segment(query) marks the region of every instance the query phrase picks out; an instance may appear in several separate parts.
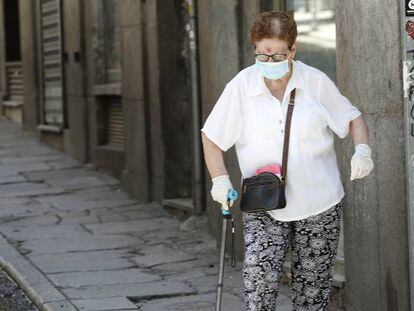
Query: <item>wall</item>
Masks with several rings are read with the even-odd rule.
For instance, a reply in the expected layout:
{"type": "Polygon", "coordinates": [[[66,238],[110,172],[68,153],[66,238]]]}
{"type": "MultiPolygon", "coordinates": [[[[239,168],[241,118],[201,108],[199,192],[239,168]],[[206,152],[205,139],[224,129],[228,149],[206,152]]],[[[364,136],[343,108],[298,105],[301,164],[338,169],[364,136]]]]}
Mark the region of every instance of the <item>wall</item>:
{"type": "Polygon", "coordinates": [[[186,52],[185,12],[183,0],[175,0],[158,5],[157,12],[158,44],[159,68],[159,89],[161,110],[162,136],[164,147],[164,198],[191,197],[192,165],[192,133],[191,104],[189,100],[190,91],[186,65],[188,60],[186,52]]]}
{"type": "Polygon", "coordinates": [[[344,174],[343,179],[346,183],[346,207],[344,212],[346,272],[347,310],[409,310],[408,253],[406,215],[406,200],[404,150],[403,101],[402,95],[399,8],[398,1],[371,0],[365,1],[338,1],[337,16],[338,41],[337,50],[337,74],[338,84],[342,92],[362,111],[369,128],[371,146],[373,151],[374,169],[367,179],[349,182],[351,156],[353,151],[352,141],[348,137],[345,144],[336,147],[344,174]]]}
{"type": "Polygon", "coordinates": [[[133,0],[124,0],[120,2],[121,8],[121,30],[122,76],[122,93],[125,122],[125,168],[122,174],[122,182],[125,189],[129,191],[132,195],[145,201],[149,201],[149,189],[150,181],[149,176],[150,172],[148,163],[147,136],[148,135],[144,91],[144,78],[142,34],[141,11],[141,2],[133,0]]]}
{"type": "Polygon", "coordinates": [[[77,0],[65,0],[62,2],[64,39],[64,50],[68,56],[67,61],[64,66],[65,78],[65,98],[67,107],[68,129],[64,130],[65,147],[65,151],[79,160],[85,162],[89,160],[89,155],[87,146],[89,142],[87,134],[88,128],[87,120],[88,112],[86,103],[85,90],[86,87],[85,82],[88,73],[86,69],[84,48],[83,47],[83,35],[84,33],[82,7],[81,1],[77,0]]]}
{"type": "MultiPolygon", "coordinates": [[[[244,54],[240,52],[239,32],[237,18],[240,14],[240,5],[236,0],[226,1],[213,0],[209,1],[198,1],[199,44],[200,66],[202,118],[203,123],[223,90],[226,83],[231,80],[240,69],[242,62],[240,57],[244,54]]],[[[212,200],[211,195],[207,196],[207,212],[210,230],[218,241],[220,240],[221,225],[220,206],[212,200]]],[[[234,147],[227,151],[224,155],[226,167],[231,177],[232,183],[236,190],[240,191],[240,174],[234,147]]],[[[242,259],[243,251],[242,215],[238,209],[234,209],[233,216],[235,220],[235,238],[237,257],[242,259]]],[[[211,178],[205,166],[206,176],[206,186],[205,190],[208,195],[211,188],[211,178]]]]}
{"type": "Polygon", "coordinates": [[[146,17],[145,23],[142,23],[143,27],[143,34],[146,43],[143,49],[145,64],[146,95],[148,111],[147,117],[148,127],[148,138],[151,143],[148,150],[150,159],[149,167],[151,171],[151,200],[161,202],[164,196],[164,188],[165,182],[164,173],[164,163],[165,159],[164,152],[164,146],[162,138],[162,125],[161,108],[159,88],[160,87],[159,74],[159,54],[158,31],[158,12],[158,0],[148,0],[143,4],[142,9],[146,17]]]}
{"type": "MultiPolygon", "coordinates": [[[[106,66],[110,61],[108,56],[109,52],[114,53],[110,55],[120,57],[120,48],[118,44],[121,36],[119,30],[120,18],[119,7],[114,11],[110,12],[111,15],[105,17],[104,13],[107,8],[102,0],[91,0],[89,1],[83,1],[84,29],[84,43],[85,67],[87,74],[85,83],[88,117],[88,129],[87,133],[89,160],[97,169],[105,171],[119,179],[125,167],[125,150],[124,145],[120,144],[114,145],[107,144],[106,112],[109,99],[116,97],[118,100],[122,95],[122,86],[121,68],[120,60],[116,62],[117,69],[106,66]],[[112,25],[112,31],[105,32],[112,25]],[[112,40],[115,35],[117,40],[112,40]]],[[[106,4],[111,6],[117,2],[111,1],[106,4]]],[[[124,112],[122,99],[122,111],[124,112]]]]}
{"type": "Polygon", "coordinates": [[[184,1],[180,0],[164,3],[154,0],[142,2],[141,12],[142,38],[143,80],[145,108],[144,112],[146,122],[148,159],[150,191],[151,200],[161,201],[166,198],[191,197],[192,150],[191,135],[191,106],[189,100],[186,43],[184,1]]]}
{"type": "Polygon", "coordinates": [[[86,74],[85,81],[85,86],[86,108],[88,112],[87,118],[88,130],[86,134],[88,141],[88,147],[89,161],[94,162],[94,149],[98,143],[98,138],[97,117],[94,94],[95,74],[95,64],[93,36],[93,11],[91,1],[82,1],[83,23],[83,29],[84,33],[83,38],[83,57],[85,64],[84,69],[86,74]]]}
{"type": "MultiPolygon", "coordinates": [[[[5,44],[5,30],[4,23],[0,23],[0,115],[3,111],[2,102],[6,92],[6,79],[5,74],[6,70],[5,67],[6,57],[5,53],[6,49],[5,44]]],[[[0,20],[4,22],[4,0],[0,0],[0,20]]]]}
{"type": "Polygon", "coordinates": [[[38,87],[38,72],[37,47],[36,43],[37,39],[37,27],[36,14],[37,10],[36,5],[36,1],[30,1],[20,0],[19,6],[20,31],[22,66],[23,74],[24,96],[24,129],[34,132],[37,132],[36,127],[39,121],[40,115],[38,102],[39,98],[38,87]]]}

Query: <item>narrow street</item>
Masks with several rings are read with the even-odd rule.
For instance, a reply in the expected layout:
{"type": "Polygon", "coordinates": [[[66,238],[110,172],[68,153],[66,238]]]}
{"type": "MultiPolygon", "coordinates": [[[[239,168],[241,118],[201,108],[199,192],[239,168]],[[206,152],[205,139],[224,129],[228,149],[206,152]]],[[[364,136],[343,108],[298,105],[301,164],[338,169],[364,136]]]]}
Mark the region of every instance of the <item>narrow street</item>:
{"type": "MultiPolygon", "coordinates": [[[[331,285],[329,311],[365,311],[414,310],[414,0],[395,1],[285,0],[235,1],[159,0],[0,0],[0,310],[79,311],[201,311],[214,310],[219,269],[221,225],[220,203],[231,188],[240,192],[234,207],[234,251],[238,265],[233,269],[230,252],[232,237],[228,236],[222,311],[263,310],[264,280],[268,280],[268,255],[281,256],[264,237],[267,227],[253,221],[256,239],[248,239],[241,215],[241,181],[280,164],[287,180],[285,209],[272,213],[275,220],[301,222],[342,200],[342,214],[326,224],[303,221],[311,226],[289,231],[289,242],[300,241],[299,253],[288,250],[277,295],[269,298],[278,311],[305,310],[329,295],[321,281],[331,285]],[[243,279],[243,264],[252,265],[252,281],[243,279]],[[258,260],[245,253],[252,250],[258,260]],[[294,101],[288,94],[296,89],[294,101]]],[[[260,201],[272,191],[258,191],[260,201]]]]}
{"type": "MultiPolygon", "coordinates": [[[[219,254],[214,241],[207,231],[206,218],[182,222],[157,204],[143,204],[122,191],[117,180],[93,169],[48,146],[4,118],[0,118],[0,264],[7,273],[11,274],[40,310],[120,310],[167,311],[172,310],[205,311],[214,309],[219,254]]],[[[237,262],[237,268],[231,268],[228,260],[225,272],[225,291],[223,297],[223,311],[244,310],[242,295],[242,262],[237,262]]],[[[291,310],[288,288],[283,286],[280,290],[278,311],[291,310]]]]}

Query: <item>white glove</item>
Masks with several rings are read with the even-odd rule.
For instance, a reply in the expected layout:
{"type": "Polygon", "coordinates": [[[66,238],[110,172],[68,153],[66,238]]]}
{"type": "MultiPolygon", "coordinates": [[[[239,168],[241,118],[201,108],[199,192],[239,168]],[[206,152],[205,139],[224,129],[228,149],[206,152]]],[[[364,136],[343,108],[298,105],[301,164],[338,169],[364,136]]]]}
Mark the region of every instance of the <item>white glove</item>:
{"type": "MultiPolygon", "coordinates": [[[[220,203],[224,209],[228,210],[228,203],[227,199],[229,190],[233,189],[233,187],[229,177],[229,175],[221,175],[211,179],[213,183],[213,184],[210,192],[212,196],[213,200],[220,203]]],[[[233,200],[229,200],[231,201],[229,203],[231,207],[233,204],[233,200]]]]}
{"type": "Polygon", "coordinates": [[[373,168],[373,162],[371,156],[372,152],[370,147],[366,144],[359,144],[355,146],[355,152],[351,160],[351,176],[350,180],[357,179],[365,177],[370,173],[373,168]]]}

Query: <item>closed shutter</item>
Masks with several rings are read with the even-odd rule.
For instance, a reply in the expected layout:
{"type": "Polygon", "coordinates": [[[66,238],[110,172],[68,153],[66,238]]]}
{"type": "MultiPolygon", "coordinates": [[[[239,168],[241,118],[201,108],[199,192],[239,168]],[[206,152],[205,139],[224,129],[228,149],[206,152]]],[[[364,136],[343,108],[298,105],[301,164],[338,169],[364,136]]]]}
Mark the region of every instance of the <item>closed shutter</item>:
{"type": "Polygon", "coordinates": [[[23,84],[22,69],[21,62],[6,62],[6,72],[7,94],[7,99],[11,101],[18,101],[23,102],[23,84]]]}
{"type": "Polygon", "coordinates": [[[63,81],[62,46],[61,9],[60,0],[39,0],[40,4],[39,8],[40,14],[40,28],[41,56],[43,87],[43,101],[44,123],[60,126],[64,125],[63,81]]]}
{"type": "Polygon", "coordinates": [[[124,119],[122,107],[122,102],[120,97],[112,96],[106,97],[107,113],[107,143],[114,145],[124,145],[124,119]]]}

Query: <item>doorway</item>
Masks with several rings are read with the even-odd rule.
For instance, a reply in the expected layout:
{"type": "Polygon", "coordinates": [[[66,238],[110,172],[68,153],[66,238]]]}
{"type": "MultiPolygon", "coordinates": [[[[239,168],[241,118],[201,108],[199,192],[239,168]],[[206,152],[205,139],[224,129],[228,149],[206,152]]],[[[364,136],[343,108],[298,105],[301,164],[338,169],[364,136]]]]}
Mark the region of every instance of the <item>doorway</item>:
{"type": "Polygon", "coordinates": [[[5,94],[3,100],[3,113],[10,119],[18,123],[22,123],[23,110],[23,81],[21,55],[20,38],[19,6],[19,2],[15,0],[4,0],[3,4],[4,16],[5,46],[5,70],[6,74],[5,79],[5,94]]]}
{"type": "Polygon", "coordinates": [[[193,209],[192,168],[192,112],[190,98],[188,56],[186,36],[186,8],[184,0],[168,1],[157,8],[159,65],[159,90],[160,98],[162,138],[164,149],[164,185],[163,206],[169,207],[191,213],[193,209]]]}

